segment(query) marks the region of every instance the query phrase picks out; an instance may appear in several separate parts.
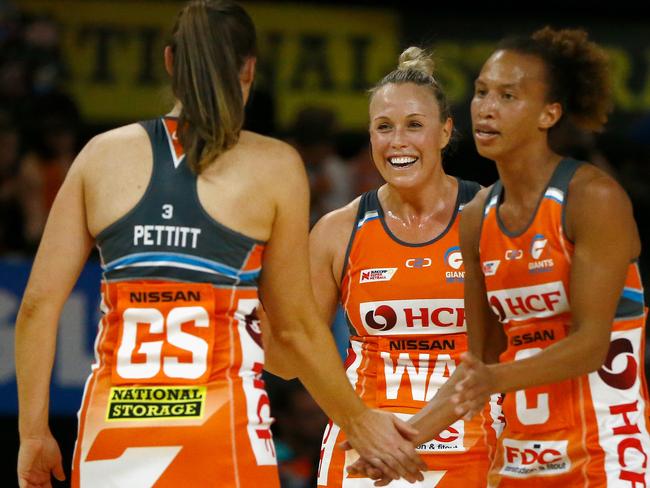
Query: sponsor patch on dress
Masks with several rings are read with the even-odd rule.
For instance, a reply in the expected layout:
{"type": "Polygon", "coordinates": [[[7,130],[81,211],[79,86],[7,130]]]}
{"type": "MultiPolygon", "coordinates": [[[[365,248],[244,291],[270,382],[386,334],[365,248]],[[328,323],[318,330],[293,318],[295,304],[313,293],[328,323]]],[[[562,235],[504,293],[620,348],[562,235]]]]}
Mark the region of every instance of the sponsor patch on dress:
{"type": "Polygon", "coordinates": [[[359,282],[362,283],[373,282],[390,281],[398,268],[375,268],[373,269],[367,269],[361,270],[360,274],[360,278],[359,282]]]}
{"type": "Polygon", "coordinates": [[[135,387],[113,387],[110,391],[106,419],[108,421],[174,419],[197,419],[203,416],[207,390],[207,386],[139,386],[135,387]]]}
{"type": "Polygon", "coordinates": [[[551,441],[533,440],[517,440],[505,438],[502,440],[504,464],[499,474],[516,478],[525,478],[533,476],[550,476],[564,474],[571,470],[571,461],[568,455],[568,440],[551,441]]]}

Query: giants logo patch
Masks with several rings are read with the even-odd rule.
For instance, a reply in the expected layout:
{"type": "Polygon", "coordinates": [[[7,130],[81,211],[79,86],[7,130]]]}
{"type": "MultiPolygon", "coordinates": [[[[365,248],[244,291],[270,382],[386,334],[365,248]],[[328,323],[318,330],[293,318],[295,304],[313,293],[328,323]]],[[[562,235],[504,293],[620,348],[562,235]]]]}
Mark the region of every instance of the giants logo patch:
{"type": "Polygon", "coordinates": [[[503,442],[503,451],[504,463],[500,474],[510,477],[519,478],[525,478],[533,476],[551,476],[567,473],[571,467],[571,462],[567,454],[568,440],[548,441],[526,440],[521,441],[505,438],[503,442]]]}
{"type": "Polygon", "coordinates": [[[557,281],[534,286],[488,291],[487,295],[491,307],[502,323],[512,320],[520,320],[532,318],[540,318],[551,317],[569,311],[569,304],[562,281],[557,281]]]}
{"type": "Polygon", "coordinates": [[[466,331],[464,307],[464,301],[460,299],[421,299],[417,300],[389,300],[378,302],[366,302],[360,304],[360,320],[370,334],[375,335],[410,334],[446,334],[462,332],[466,331]]]}
{"type": "Polygon", "coordinates": [[[375,268],[373,269],[369,269],[361,270],[360,275],[359,283],[377,282],[390,281],[398,268],[375,268]]]}
{"type": "Polygon", "coordinates": [[[534,236],[534,237],[531,243],[530,249],[530,253],[534,260],[539,260],[541,256],[548,241],[543,234],[538,234],[534,236]]]}

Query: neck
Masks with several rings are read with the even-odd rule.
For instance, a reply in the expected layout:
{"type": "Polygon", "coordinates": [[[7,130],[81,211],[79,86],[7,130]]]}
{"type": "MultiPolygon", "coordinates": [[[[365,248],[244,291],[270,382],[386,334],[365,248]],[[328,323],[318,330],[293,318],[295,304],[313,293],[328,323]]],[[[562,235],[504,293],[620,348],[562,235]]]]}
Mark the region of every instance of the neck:
{"type": "Polygon", "coordinates": [[[456,192],[457,183],[455,178],[441,171],[432,178],[422,188],[399,188],[390,184],[383,185],[379,191],[379,199],[386,215],[397,219],[407,224],[437,217],[441,210],[447,208],[450,200],[456,192]]]}
{"type": "Polygon", "coordinates": [[[516,204],[528,201],[531,196],[537,196],[547,184],[554,170],[563,157],[552,151],[546,144],[543,148],[532,149],[528,148],[525,155],[519,154],[505,157],[495,161],[500,179],[504,187],[506,200],[516,204]]]}
{"type": "Polygon", "coordinates": [[[172,109],[167,115],[168,116],[174,117],[178,117],[180,114],[182,108],[182,104],[179,100],[175,100],[175,103],[172,109]]]}

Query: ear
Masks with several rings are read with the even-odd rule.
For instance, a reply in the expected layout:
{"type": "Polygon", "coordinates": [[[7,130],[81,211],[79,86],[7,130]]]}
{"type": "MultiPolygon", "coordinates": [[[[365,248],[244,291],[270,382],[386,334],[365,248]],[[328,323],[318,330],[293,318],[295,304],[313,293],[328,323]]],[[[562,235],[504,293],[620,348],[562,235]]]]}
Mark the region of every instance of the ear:
{"type": "Polygon", "coordinates": [[[245,61],[240,71],[239,77],[244,101],[245,104],[247,102],[251,87],[254,80],[256,64],[256,57],[248,57],[245,61]]]}
{"type": "Polygon", "coordinates": [[[453,131],[453,119],[449,116],[442,127],[442,132],[440,142],[441,142],[440,147],[441,151],[447,146],[451,138],[453,131]]]}
{"type": "Polygon", "coordinates": [[[172,48],[169,45],[164,47],[164,65],[167,72],[169,76],[172,76],[173,72],[174,56],[172,48]]]}
{"type": "Polygon", "coordinates": [[[556,103],[546,104],[543,108],[538,121],[539,127],[540,129],[547,130],[554,126],[559,121],[562,116],[563,112],[562,105],[558,102],[554,102],[556,103]]]}

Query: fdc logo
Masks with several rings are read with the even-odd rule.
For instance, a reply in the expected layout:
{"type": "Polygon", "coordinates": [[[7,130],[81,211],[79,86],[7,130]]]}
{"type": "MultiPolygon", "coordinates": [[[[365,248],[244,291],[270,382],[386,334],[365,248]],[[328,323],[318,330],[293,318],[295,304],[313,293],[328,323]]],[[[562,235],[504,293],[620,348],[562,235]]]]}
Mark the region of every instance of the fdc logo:
{"type": "Polygon", "coordinates": [[[505,438],[503,442],[504,456],[504,465],[499,473],[518,478],[526,478],[532,476],[557,475],[568,472],[572,466],[567,453],[568,440],[549,441],[533,440],[517,440],[505,438]]]}

